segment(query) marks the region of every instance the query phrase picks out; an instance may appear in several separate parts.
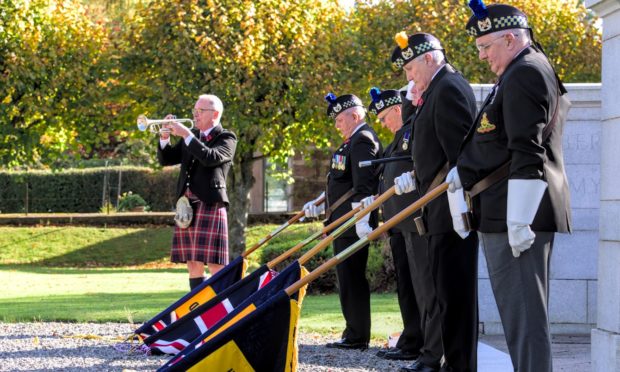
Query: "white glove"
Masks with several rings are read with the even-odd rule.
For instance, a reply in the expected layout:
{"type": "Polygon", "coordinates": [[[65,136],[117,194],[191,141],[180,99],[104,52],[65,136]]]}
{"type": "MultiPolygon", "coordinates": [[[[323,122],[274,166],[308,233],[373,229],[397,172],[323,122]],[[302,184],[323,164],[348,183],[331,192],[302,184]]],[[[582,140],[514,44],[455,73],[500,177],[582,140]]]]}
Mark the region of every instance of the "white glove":
{"type": "Polygon", "coordinates": [[[530,248],[535,239],[535,233],[531,230],[530,226],[534,219],[547,186],[546,181],[535,179],[509,179],[508,184],[507,211],[507,226],[509,243],[511,247],[513,255],[516,259],[523,252],[530,248]]]}
{"type": "MultiPolygon", "coordinates": [[[[369,224],[370,213],[368,213],[357,222],[356,223],[355,227],[356,231],[356,233],[360,239],[366,237],[369,233],[373,231],[369,224]]],[[[352,202],[351,205],[352,209],[353,209],[357,208],[360,204],[359,202],[352,202]]]]}
{"type": "Polygon", "coordinates": [[[325,211],[325,204],[324,202],[318,205],[318,206],[314,204],[318,201],[318,200],[324,197],[325,193],[323,191],[317,198],[313,200],[306,203],[303,208],[305,215],[305,217],[310,218],[315,218],[317,217],[325,211]]]}
{"type": "Polygon", "coordinates": [[[413,93],[412,91],[415,84],[413,80],[410,80],[408,83],[406,93],[406,99],[410,101],[413,101],[414,99],[413,93]]]}
{"type": "Polygon", "coordinates": [[[395,184],[395,191],[397,195],[402,195],[402,194],[411,192],[415,190],[415,183],[413,178],[410,172],[406,172],[401,175],[395,178],[394,182],[395,184]]]}
{"type": "Polygon", "coordinates": [[[446,182],[449,183],[449,189],[448,189],[450,193],[454,193],[457,189],[462,189],[462,185],[458,172],[457,167],[453,167],[449,172],[446,177],[446,182]]]}
{"type": "Polygon", "coordinates": [[[468,238],[469,232],[466,228],[462,214],[468,211],[468,208],[464,197],[463,188],[459,188],[454,192],[448,193],[448,198],[449,206],[453,224],[453,228],[456,233],[463,239],[468,238]]]}
{"type": "MultiPolygon", "coordinates": [[[[362,210],[368,208],[368,206],[374,202],[375,198],[373,195],[371,195],[361,200],[362,210]]],[[[353,208],[355,208],[354,206],[353,208]]]]}

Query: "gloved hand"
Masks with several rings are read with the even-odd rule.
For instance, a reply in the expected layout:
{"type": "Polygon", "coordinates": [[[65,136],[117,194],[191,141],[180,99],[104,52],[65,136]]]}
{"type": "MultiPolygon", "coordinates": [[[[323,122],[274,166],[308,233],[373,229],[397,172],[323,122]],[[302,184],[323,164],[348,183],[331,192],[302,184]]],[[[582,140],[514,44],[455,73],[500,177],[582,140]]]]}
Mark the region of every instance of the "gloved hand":
{"type": "Polygon", "coordinates": [[[535,233],[531,230],[530,226],[534,219],[547,186],[545,181],[537,179],[509,179],[508,184],[507,211],[507,227],[509,243],[514,257],[517,258],[525,251],[530,248],[535,239],[535,233]]]}
{"type": "Polygon", "coordinates": [[[362,210],[368,208],[368,206],[374,202],[375,198],[373,195],[371,195],[361,200],[362,210]]]}
{"type": "Polygon", "coordinates": [[[303,208],[305,215],[305,217],[309,218],[313,218],[317,217],[325,211],[325,203],[320,203],[318,206],[314,204],[326,195],[323,191],[317,198],[313,200],[306,203],[303,208]]]}
{"type": "Polygon", "coordinates": [[[415,190],[415,183],[413,178],[410,172],[406,172],[401,175],[395,178],[394,183],[395,181],[395,191],[397,195],[402,195],[402,194],[411,192],[415,190]]]}
{"type": "MultiPolygon", "coordinates": [[[[369,233],[373,231],[369,224],[370,213],[368,213],[357,222],[355,226],[356,232],[356,233],[360,239],[366,237],[369,233]]],[[[352,209],[353,209],[357,208],[360,204],[359,202],[352,202],[351,205],[352,209]]]]}
{"type": "Polygon", "coordinates": [[[462,185],[458,172],[457,167],[453,167],[449,172],[446,177],[446,182],[450,184],[449,185],[448,192],[453,193],[458,189],[462,189],[462,185]]]}
{"type": "Polygon", "coordinates": [[[448,198],[449,206],[453,224],[453,228],[456,233],[463,239],[467,238],[469,234],[469,231],[464,222],[462,214],[468,211],[467,204],[464,197],[464,193],[462,188],[458,188],[455,192],[448,193],[448,198]]]}

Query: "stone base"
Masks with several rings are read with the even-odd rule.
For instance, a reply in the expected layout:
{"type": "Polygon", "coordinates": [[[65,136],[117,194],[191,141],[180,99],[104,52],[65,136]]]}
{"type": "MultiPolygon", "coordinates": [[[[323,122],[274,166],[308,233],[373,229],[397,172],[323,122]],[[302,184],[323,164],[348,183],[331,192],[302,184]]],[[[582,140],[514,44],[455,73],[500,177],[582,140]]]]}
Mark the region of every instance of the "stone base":
{"type": "Polygon", "coordinates": [[[591,337],[591,359],[592,357],[591,367],[593,372],[620,372],[620,334],[608,332],[597,328],[592,330],[591,337]]]}

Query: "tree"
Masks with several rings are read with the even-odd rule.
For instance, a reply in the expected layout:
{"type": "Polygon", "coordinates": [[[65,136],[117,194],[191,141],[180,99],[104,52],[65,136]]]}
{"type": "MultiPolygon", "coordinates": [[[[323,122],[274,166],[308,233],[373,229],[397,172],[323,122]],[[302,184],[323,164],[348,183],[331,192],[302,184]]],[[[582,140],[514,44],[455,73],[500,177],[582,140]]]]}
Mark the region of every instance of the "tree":
{"type": "Polygon", "coordinates": [[[222,124],[237,133],[239,141],[230,180],[229,194],[231,201],[229,238],[233,252],[238,253],[245,248],[244,230],[249,208],[249,191],[253,184],[252,165],[257,155],[270,157],[272,161],[281,161],[294,152],[294,148],[308,144],[326,146],[329,142],[322,132],[326,123],[322,98],[328,82],[332,80],[337,68],[330,59],[331,41],[336,35],[334,28],[341,27],[339,20],[344,14],[334,1],[293,0],[190,0],[168,1],[152,1],[147,8],[137,9],[121,44],[123,80],[132,82],[131,99],[138,104],[123,114],[129,117],[144,113],[157,118],[171,112],[186,118],[198,95],[204,93],[216,94],[223,100],[225,107],[222,124]]]}
{"type": "Polygon", "coordinates": [[[70,0],[60,1],[44,0],[20,1],[9,0],[1,2],[0,9],[0,160],[4,167],[31,165],[45,166],[62,157],[86,155],[101,143],[108,140],[109,131],[101,126],[101,119],[106,116],[105,109],[97,104],[101,97],[102,67],[100,58],[106,47],[106,33],[102,24],[92,22],[79,2],[70,0]]]}
{"type": "MultiPolygon", "coordinates": [[[[448,59],[471,83],[492,83],[496,79],[485,62],[479,61],[473,38],[465,32],[465,26],[472,13],[463,0],[374,1],[358,1],[351,15],[350,30],[344,43],[350,45],[349,53],[339,57],[339,63],[349,66],[337,76],[339,84],[348,85],[351,91],[366,92],[374,85],[382,87],[402,87],[406,81],[401,71],[393,71],[389,58],[396,45],[394,35],[402,30],[410,34],[417,32],[429,32],[439,38],[447,52],[448,59]]],[[[556,0],[514,0],[509,3],[519,8],[527,14],[537,40],[542,44],[560,76],[567,82],[599,82],[601,65],[601,32],[595,25],[597,20],[584,6],[582,1],[556,0]]]]}

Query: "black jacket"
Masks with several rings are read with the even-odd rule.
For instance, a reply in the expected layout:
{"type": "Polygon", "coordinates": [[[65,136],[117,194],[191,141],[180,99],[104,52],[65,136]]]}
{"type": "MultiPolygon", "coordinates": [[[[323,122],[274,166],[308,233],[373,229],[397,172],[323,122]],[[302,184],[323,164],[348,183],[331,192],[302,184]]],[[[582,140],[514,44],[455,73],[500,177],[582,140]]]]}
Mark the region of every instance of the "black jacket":
{"type": "MultiPolygon", "coordinates": [[[[412,125],[410,123],[400,128],[396,133],[393,140],[384,152],[383,158],[406,156],[411,154],[412,136],[412,125]]],[[[394,185],[394,179],[405,172],[410,172],[413,168],[413,163],[411,159],[410,160],[389,162],[384,164],[379,180],[379,193],[383,193],[388,189],[394,185]]],[[[419,199],[419,192],[415,190],[412,192],[401,195],[395,195],[387,200],[382,207],[382,212],[383,220],[387,221],[407,207],[419,199]]],[[[421,214],[417,212],[412,216],[408,217],[390,230],[398,231],[417,232],[413,218],[421,214]]],[[[411,105],[411,101],[407,101],[402,104],[406,104],[411,105]]]]}
{"type": "Polygon", "coordinates": [[[195,128],[193,132],[196,138],[191,140],[188,147],[182,139],[173,146],[168,145],[162,150],[158,143],[158,159],[161,165],[165,166],[181,164],[181,168],[177,185],[177,198],[183,195],[187,187],[202,201],[207,204],[222,202],[227,206],[229,202],[226,190],[226,179],[234,157],[237,141],[235,134],[217,125],[211,131],[206,141],[199,140],[201,134],[195,128]]]}
{"type": "MultiPolygon", "coordinates": [[[[413,123],[414,129],[413,143],[412,147],[417,186],[421,195],[427,194],[434,178],[447,162],[451,166],[455,165],[460,145],[475,119],[477,110],[473,90],[467,81],[449,65],[445,65],[436,75],[422,96],[423,103],[419,106],[413,123]]],[[[447,233],[453,231],[447,197],[445,193],[425,206],[423,215],[427,230],[429,234],[447,233]]]]}
{"type": "MultiPolygon", "coordinates": [[[[351,189],[354,189],[355,193],[333,211],[326,223],[330,223],[352,210],[351,203],[360,201],[364,198],[377,192],[378,178],[375,173],[375,167],[368,167],[360,168],[358,165],[360,161],[371,160],[379,158],[382,151],[381,144],[374,130],[365,123],[333,153],[330,169],[327,178],[326,196],[327,200],[327,208],[332,205],[351,189]]],[[[345,237],[357,237],[355,229],[353,227],[340,236],[345,237]]],[[[377,224],[376,212],[372,212],[369,224],[374,228],[377,224]]]]}
{"type": "MultiPolygon", "coordinates": [[[[467,135],[458,159],[458,172],[465,190],[469,189],[507,161],[511,161],[509,179],[540,179],[549,183],[532,225],[533,231],[570,232],[570,195],[564,165],[562,145],[563,122],[556,124],[548,139],[542,142],[543,130],[552,117],[557,106],[559,83],[554,72],[545,55],[532,48],[527,48],[510,63],[484,104],[474,126],[467,135]]],[[[473,201],[474,218],[479,231],[489,233],[506,232],[507,190],[508,180],[504,179],[475,197],[473,201]]]]}

